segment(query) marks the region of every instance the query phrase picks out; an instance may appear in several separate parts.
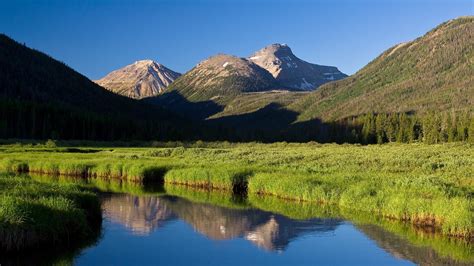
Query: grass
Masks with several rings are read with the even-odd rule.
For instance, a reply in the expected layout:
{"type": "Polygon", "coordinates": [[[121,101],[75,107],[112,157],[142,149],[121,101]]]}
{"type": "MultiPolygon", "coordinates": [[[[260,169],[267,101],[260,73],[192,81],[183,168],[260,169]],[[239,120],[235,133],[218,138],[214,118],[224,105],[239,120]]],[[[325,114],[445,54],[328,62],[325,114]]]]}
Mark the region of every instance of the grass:
{"type": "Polygon", "coordinates": [[[270,195],[295,201],[324,203],[354,212],[361,212],[392,219],[401,220],[420,226],[431,227],[445,234],[470,239],[474,232],[473,200],[474,186],[474,145],[456,143],[433,145],[415,144],[391,144],[362,146],[309,143],[303,144],[281,143],[268,144],[250,143],[240,144],[223,142],[211,143],[196,142],[192,143],[153,143],[160,147],[124,148],[99,148],[93,153],[81,153],[79,147],[68,153],[57,147],[52,148],[15,145],[3,145],[0,150],[0,171],[15,172],[33,172],[119,179],[134,182],[143,182],[148,180],[163,181],[167,184],[180,184],[209,189],[246,191],[250,195],[270,195]]]}
{"type": "Polygon", "coordinates": [[[38,182],[28,177],[6,174],[0,174],[0,250],[10,252],[33,248],[68,246],[75,246],[97,235],[101,220],[100,204],[96,195],[83,189],[76,185],[50,184],[38,182]]]}
{"type": "Polygon", "coordinates": [[[164,177],[164,183],[193,186],[197,187],[227,190],[238,190],[245,186],[247,179],[251,172],[244,168],[242,169],[235,167],[224,166],[217,168],[190,167],[179,169],[172,169],[167,172],[164,177]]]}

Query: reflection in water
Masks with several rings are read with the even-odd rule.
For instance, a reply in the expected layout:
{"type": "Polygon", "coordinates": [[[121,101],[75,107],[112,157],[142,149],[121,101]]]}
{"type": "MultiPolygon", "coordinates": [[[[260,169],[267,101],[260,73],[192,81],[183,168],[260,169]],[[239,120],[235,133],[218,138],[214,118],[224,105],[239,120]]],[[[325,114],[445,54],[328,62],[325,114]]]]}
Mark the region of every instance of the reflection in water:
{"type": "Polygon", "coordinates": [[[341,222],[337,220],[317,219],[302,221],[291,220],[282,216],[271,216],[267,222],[261,225],[256,226],[253,230],[246,232],[245,238],[258,246],[267,250],[283,250],[287,247],[291,240],[301,236],[310,234],[313,235],[324,235],[322,234],[333,232],[341,222]]]}
{"type": "MultiPolygon", "coordinates": [[[[148,264],[152,261],[164,264],[196,264],[196,260],[202,260],[202,264],[211,264],[220,265],[229,263],[234,265],[255,264],[287,265],[297,262],[301,264],[376,264],[380,265],[397,264],[405,264],[409,261],[424,265],[471,265],[474,260],[474,246],[469,244],[463,245],[445,238],[430,235],[420,236],[417,231],[400,223],[387,222],[357,213],[348,213],[311,204],[297,204],[272,197],[258,197],[250,195],[244,200],[220,193],[187,189],[174,186],[150,190],[150,188],[122,182],[104,181],[99,179],[85,180],[85,184],[108,193],[102,193],[104,221],[103,236],[97,244],[81,251],[77,249],[63,254],[59,252],[18,254],[13,256],[0,256],[0,265],[61,264],[114,264],[130,264],[135,265],[148,264]],[[353,225],[342,220],[328,217],[345,217],[356,224],[353,225]],[[227,241],[221,245],[215,245],[215,241],[231,239],[236,241],[227,241]],[[272,251],[286,251],[281,253],[271,252],[262,252],[261,249],[272,251]],[[251,243],[260,248],[250,248],[246,243],[251,243]],[[320,236],[330,236],[321,240],[320,236]],[[205,257],[201,254],[213,254],[205,257]],[[317,219],[311,217],[327,217],[317,219]]],[[[65,178],[59,178],[56,182],[78,182],[65,178]]],[[[50,182],[53,180],[45,179],[39,181],[50,182]]]]}
{"type": "MultiPolygon", "coordinates": [[[[297,220],[278,214],[253,208],[248,206],[231,208],[213,205],[209,203],[200,203],[174,196],[135,196],[127,194],[104,194],[103,199],[104,216],[112,221],[123,225],[131,230],[135,234],[148,235],[168,222],[175,220],[181,220],[190,225],[197,232],[213,240],[226,240],[240,238],[250,242],[257,247],[270,251],[284,251],[292,241],[305,236],[334,236],[335,232],[340,225],[346,224],[343,220],[333,218],[297,220]]],[[[378,226],[374,225],[358,224],[356,228],[375,241],[377,245],[397,258],[414,262],[418,264],[431,265],[441,264],[446,265],[464,265],[463,263],[449,258],[449,256],[440,256],[438,252],[428,246],[419,246],[411,244],[405,239],[378,226]]],[[[468,255],[462,254],[458,257],[471,257],[468,255]]]]}
{"type": "Polygon", "coordinates": [[[105,216],[115,222],[122,224],[133,231],[133,233],[140,235],[147,235],[157,228],[163,225],[166,221],[174,219],[175,217],[167,205],[165,201],[158,197],[140,197],[123,194],[104,194],[102,201],[102,208],[105,216]]]}
{"type": "Polygon", "coordinates": [[[327,234],[334,231],[341,221],[336,219],[328,219],[294,220],[286,217],[255,209],[232,209],[201,203],[195,203],[181,198],[168,196],[160,197],[142,197],[123,194],[107,194],[104,198],[103,203],[104,215],[113,221],[122,224],[137,234],[148,234],[168,221],[178,218],[188,223],[198,232],[211,239],[220,240],[238,238],[244,238],[257,246],[267,250],[284,250],[292,239],[308,234],[317,235],[327,234]]]}
{"type": "Polygon", "coordinates": [[[377,245],[393,255],[392,256],[402,259],[409,260],[419,265],[472,265],[472,264],[455,261],[447,257],[442,257],[432,249],[426,246],[416,246],[409,243],[402,238],[392,233],[390,233],[378,226],[374,225],[365,224],[356,226],[368,236],[376,241],[377,245]]]}

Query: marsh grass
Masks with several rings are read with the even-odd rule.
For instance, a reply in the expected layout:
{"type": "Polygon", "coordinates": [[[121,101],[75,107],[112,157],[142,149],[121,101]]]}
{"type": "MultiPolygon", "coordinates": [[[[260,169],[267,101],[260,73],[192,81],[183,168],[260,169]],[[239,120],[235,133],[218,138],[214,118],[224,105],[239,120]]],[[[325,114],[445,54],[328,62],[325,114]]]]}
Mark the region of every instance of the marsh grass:
{"type": "Polygon", "coordinates": [[[251,171],[244,168],[239,168],[235,166],[222,166],[218,168],[212,167],[191,167],[179,169],[170,169],[164,176],[164,182],[166,183],[184,185],[195,187],[218,189],[232,191],[246,191],[247,183],[247,178],[251,175],[251,171]]]}
{"type": "Polygon", "coordinates": [[[160,181],[169,184],[180,184],[199,188],[246,191],[251,195],[270,195],[295,201],[320,203],[337,206],[350,211],[370,213],[377,216],[406,221],[419,226],[433,227],[447,235],[472,238],[474,230],[473,204],[474,186],[474,145],[455,143],[433,145],[415,144],[353,145],[344,145],[309,143],[304,144],[284,143],[263,144],[253,143],[238,144],[232,143],[201,143],[158,143],[152,148],[103,148],[93,153],[74,153],[58,152],[62,147],[40,149],[6,146],[0,153],[0,171],[15,172],[40,172],[126,180],[132,182],[142,182],[148,180],[160,181]]]}
{"type": "Polygon", "coordinates": [[[48,184],[35,181],[28,177],[5,174],[0,174],[0,250],[9,252],[32,248],[39,248],[43,246],[71,246],[86,240],[96,234],[101,222],[101,213],[99,200],[95,194],[85,190],[76,185],[48,184]]]}

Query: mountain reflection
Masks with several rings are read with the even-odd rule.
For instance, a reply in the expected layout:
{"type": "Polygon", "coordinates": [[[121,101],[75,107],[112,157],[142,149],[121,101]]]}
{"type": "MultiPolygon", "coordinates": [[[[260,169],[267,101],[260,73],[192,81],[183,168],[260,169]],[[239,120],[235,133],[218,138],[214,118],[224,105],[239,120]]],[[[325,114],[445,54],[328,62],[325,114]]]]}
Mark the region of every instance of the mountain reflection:
{"type": "Polygon", "coordinates": [[[136,234],[141,235],[148,235],[154,230],[158,228],[168,221],[177,218],[168,207],[166,203],[158,197],[140,197],[123,194],[105,194],[102,199],[102,207],[104,214],[104,216],[115,222],[122,224],[136,234]]]}
{"type": "Polygon", "coordinates": [[[160,197],[135,196],[122,194],[109,194],[104,196],[103,203],[104,215],[113,221],[124,225],[136,234],[146,235],[162,226],[169,220],[180,219],[191,225],[196,231],[211,239],[220,240],[239,238],[244,238],[257,246],[266,250],[284,250],[292,240],[307,234],[316,235],[331,234],[342,221],[335,219],[294,220],[286,217],[255,209],[232,209],[201,203],[192,202],[181,198],[168,196],[160,197]]]}

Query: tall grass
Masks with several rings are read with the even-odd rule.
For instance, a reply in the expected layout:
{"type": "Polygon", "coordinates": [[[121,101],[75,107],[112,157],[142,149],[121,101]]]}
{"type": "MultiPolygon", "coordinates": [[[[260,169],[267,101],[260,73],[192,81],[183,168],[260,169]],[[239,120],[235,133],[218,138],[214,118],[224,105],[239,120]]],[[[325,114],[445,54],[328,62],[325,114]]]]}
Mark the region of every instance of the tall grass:
{"type": "Polygon", "coordinates": [[[222,166],[218,168],[212,167],[202,168],[204,167],[191,167],[179,169],[172,169],[167,172],[164,177],[164,183],[185,185],[204,188],[210,188],[227,190],[231,191],[239,187],[246,187],[247,179],[251,172],[244,168],[241,169],[236,167],[222,166]]]}
{"type": "Polygon", "coordinates": [[[16,251],[31,248],[36,248],[54,245],[59,246],[73,246],[97,234],[101,218],[100,204],[96,195],[82,189],[76,185],[47,184],[35,181],[27,177],[0,174],[0,250],[7,251],[16,251]]]}

